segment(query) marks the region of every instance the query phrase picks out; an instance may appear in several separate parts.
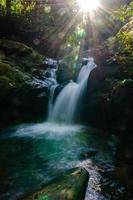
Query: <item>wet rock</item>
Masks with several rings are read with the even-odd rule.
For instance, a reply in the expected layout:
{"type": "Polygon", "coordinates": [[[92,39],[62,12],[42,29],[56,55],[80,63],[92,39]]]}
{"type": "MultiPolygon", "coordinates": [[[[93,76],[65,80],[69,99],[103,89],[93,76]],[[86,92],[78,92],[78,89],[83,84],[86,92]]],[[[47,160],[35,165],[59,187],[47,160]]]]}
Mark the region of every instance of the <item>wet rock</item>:
{"type": "Polygon", "coordinates": [[[81,159],[85,159],[95,156],[97,154],[97,150],[95,149],[89,149],[89,150],[80,154],[81,159]]]}
{"type": "Polygon", "coordinates": [[[93,69],[90,74],[88,82],[89,92],[92,92],[96,90],[97,89],[102,88],[100,87],[104,84],[103,83],[107,77],[112,76],[113,76],[118,73],[118,72],[120,68],[120,66],[98,66],[98,67],[93,69]]]}
{"type": "Polygon", "coordinates": [[[84,169],[80,169],[78,168],[76,169],[71,170],[62,176],[58,179],[54,181],[47,185],[39,191],[35,192],[28,196],[22,199],[25,200],[84,200],[85,194],[89,176],[87,171],[84,169]]]}
{"type": "Polygon", "coordinates": [[[39,54],[31,48],[24,44],[19,42],[10,40],[0,39],[0,51],[2,51],[4,55],[4,60],[11,61],[13,65],[14,66],[18,66],[27,71],[31,71],[31,69],[40,65],[41,62],[42,64],[43,59],[42,55],[39,54]]]}
{"type": "Polygon", "coordinates": [[[37,76],[33,74],[35,69],[39,70],[39,66],[43,60],[41,55],[36,52],[31,48],[21,43],[15,41],[5,40],[0,40],[0,98],[0,129],[9,125],[13,123],[24,122],[35,120],[46,116],[47,110],[48,100],[48,96],[47,92],[48,88],[53,82],[52,80],[48,80],[44,81],[38,78],[41,77],[36,78],[37,76]]]}
{"type": "Polygon", "coordinates": [[[103,128],[105,129],[110,128],[113,130],[118,130],[117,134],[127,132],[130,134],[132,131],[132,123],[133,115],[132,110],[133,94],[132,96],[133,88],[133,83],[132,79],[116,80],[112,78],[108,78],[108,79],[103,80],[101,85],[99,84],[98,88],[94,91],[91,93],[88,88],[88,96],[86,99],[85,113],[84,115],[91,125],[93,125],[96,127],[103,128]]]}

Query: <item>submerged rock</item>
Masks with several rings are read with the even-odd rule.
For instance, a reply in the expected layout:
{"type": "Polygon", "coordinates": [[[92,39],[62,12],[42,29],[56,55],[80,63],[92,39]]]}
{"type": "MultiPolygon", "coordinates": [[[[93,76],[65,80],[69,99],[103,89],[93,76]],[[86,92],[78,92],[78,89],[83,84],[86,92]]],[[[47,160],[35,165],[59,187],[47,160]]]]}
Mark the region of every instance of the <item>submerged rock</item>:
{"type": "Polygon", "coordinates": [[[35,192],[27,197],[26,197],[22,200],[82,200],[84,199],[88,181],[89,176],[87,170],[78,168],[76,169],[71,170],[59,178],[47,185],[39,191],[35,192]]]}

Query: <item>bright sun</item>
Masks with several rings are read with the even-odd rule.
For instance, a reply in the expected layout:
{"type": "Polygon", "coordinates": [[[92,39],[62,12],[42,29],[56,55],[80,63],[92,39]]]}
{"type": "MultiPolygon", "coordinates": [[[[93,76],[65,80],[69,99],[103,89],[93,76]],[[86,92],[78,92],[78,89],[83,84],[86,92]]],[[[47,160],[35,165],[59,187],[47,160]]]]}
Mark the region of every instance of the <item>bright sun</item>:
{"type": "Polygon", "coordinates": [[[88,12],[86,11],[92,11],[97,9],[100,3],[100,0],[77,0],[78,4],[82,11],[88,12]]]}

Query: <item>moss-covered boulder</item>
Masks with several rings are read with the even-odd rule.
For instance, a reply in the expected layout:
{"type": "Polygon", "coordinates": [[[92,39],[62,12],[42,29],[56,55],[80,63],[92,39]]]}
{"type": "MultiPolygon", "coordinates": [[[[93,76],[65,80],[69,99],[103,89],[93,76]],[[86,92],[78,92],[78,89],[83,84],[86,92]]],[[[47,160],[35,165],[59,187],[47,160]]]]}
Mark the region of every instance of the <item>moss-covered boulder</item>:
{"type": "Polygon", "coordinates": [[[15,41],[8,40],[2,39],[0,41],[0,57],[4,57],[2,58],[8,62],[9,62],[13,63],[11,64],[17,67],[22,67],[20,68],[27,71],[31,71],[32,69],[37,67],[42,62],[43,58],[43,56],[39,54],[31,48],[22,43],[15,41]]]}
{"type": "Polygon", "coordinates": [[[47,111],[47,104],[48,100],[47,95],[47,90],[46,86],[33,75],[33,70],[40,70],[39,66],[42,64],[43,57],[31,48],[21,43],[15,41],[5,40],[0,40],[0,128],[8,124],[12,124],[13,122],[28,121],[32,120],[45,115],[47,111]]]}
{"type": "Polygon", "coordinates": [[[77,168],[79,169],[74,169],[65,174],[56,180],[51,182],[51,183],[44,187],[39,191],[35,192],[32,194],[24,198],[23,200],[84,200],[85,196],[86,188],[87,188],[88,180],[89,176],[87,171],[85,169],[81,169],[77,168]]]}
{"type": "Polygon", "coordinates": [[[14,65],[10,62],[4,61],[5,60],[0,60],[0,88],[1,92],[0,94],[0,98],[4,98],[6,94],[8,94],[10,90],[14,88],[18,88],[22,86],[24,83],[32,80],[31,75],[19,70],[19,69],[16,68],[11,65],[14,65]]]}

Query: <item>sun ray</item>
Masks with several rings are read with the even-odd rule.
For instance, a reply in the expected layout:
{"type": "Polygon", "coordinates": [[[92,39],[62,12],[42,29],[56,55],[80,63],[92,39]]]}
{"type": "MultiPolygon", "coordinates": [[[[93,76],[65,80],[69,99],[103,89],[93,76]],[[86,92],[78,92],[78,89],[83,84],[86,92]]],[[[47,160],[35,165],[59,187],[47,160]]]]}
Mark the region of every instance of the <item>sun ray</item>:
{"type": "Polygon", "coordinates": [[[89,11],[90,12],[97,9],[98,8],[100,4],[100,0],[77,0],[77,2],[79,6],[82,11],[87,12],[89,11]]]}

